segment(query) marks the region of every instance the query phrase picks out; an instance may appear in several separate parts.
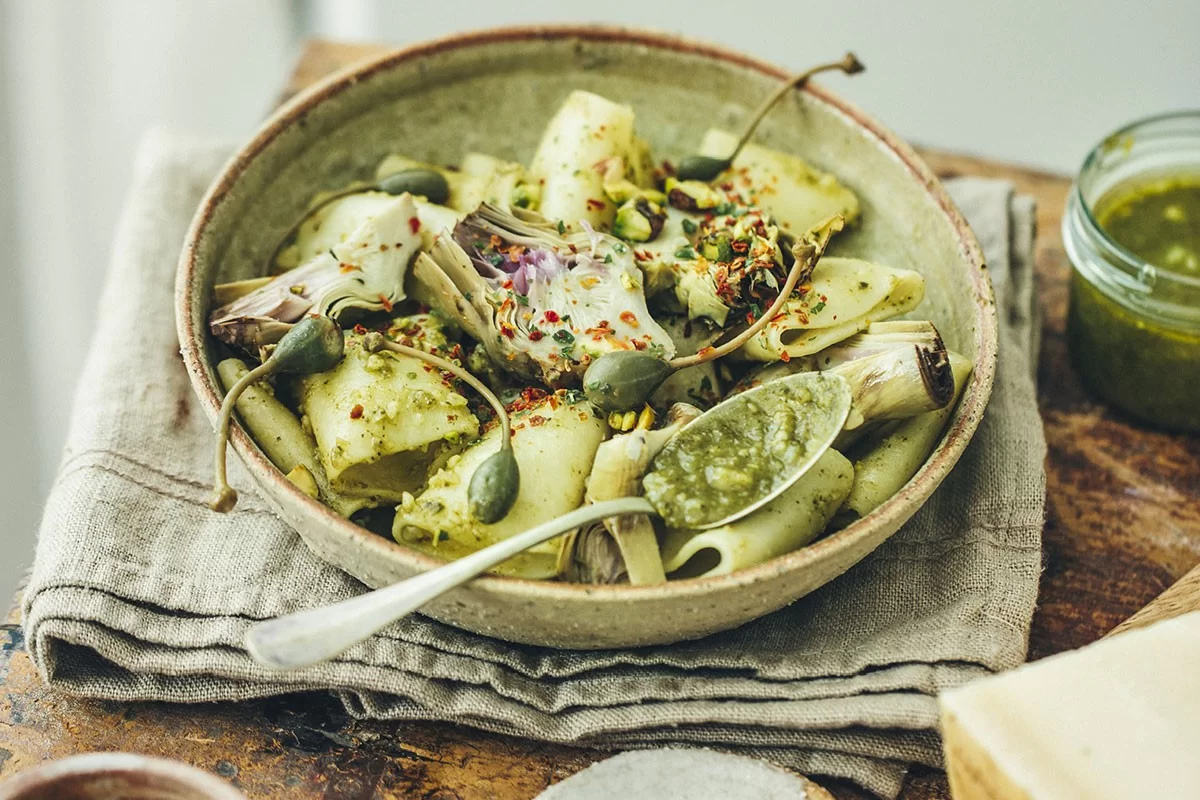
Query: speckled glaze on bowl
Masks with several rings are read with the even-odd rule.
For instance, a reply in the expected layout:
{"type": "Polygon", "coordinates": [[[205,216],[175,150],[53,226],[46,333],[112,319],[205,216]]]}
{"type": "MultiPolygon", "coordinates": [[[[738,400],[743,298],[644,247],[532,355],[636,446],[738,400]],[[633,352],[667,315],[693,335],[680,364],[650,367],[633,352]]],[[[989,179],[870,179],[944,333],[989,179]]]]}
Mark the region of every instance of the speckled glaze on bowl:
{"type": "MultiPolygon", "coordinates": [[[[640,133],[659,158],[687,155],[710,125],[736,126],[786,72],[735,52],[673,36],[623,28],[576,26],[498,29],[460,35],[399,50],[331,77],[291,100],[232,159],[207,193],[186,239],[177,280],[177,316],[183,356],[202,406],[214,418],[221,398],[205,322],[213,283],[258,275],[273,244],[314,193],[369,175],[382,157],[394,151],[436,163],[453,163],[471,149],[528,162],[545,122],[571,89],[585,88],[634,107],[640,133]]],[[[564,648],[630,647],[692,639],[737,626],[788,604],[846,571],[898,530],[946,477],[977,427],[991,391],[996,359],[996,318],[990,284],[977,241],[933,174],[906,144],[863,113],[815,84],[783,101],[762,124],[757,141],[802,155],[817,166],[834,171],[862,200],[862,224],[835,242],[834,252],[921,271],[928,284],[920,315],[935,320],[950,347],[973,357],[977,368],[945,435],[922,469],[900,492],[864,519],[805,548],[731,575],[672,582],[656,587],[592,586],[485,576],[440,598],[424,610],[442,622],[506,640],[564,648]]],[[[438,565],[437,561],[353,525],[294,488],[236,424],[233,446],[271,504],[315,553],[372,586],[382,586],[438,565]]]]}

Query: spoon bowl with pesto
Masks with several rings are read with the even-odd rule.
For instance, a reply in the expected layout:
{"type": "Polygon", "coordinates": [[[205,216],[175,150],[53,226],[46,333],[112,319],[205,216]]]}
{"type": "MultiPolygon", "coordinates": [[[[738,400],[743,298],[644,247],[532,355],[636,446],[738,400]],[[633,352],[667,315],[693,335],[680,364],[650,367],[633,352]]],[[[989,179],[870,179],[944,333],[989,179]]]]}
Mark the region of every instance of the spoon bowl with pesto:
{"type": "MultiPolygon", "coordinates": [[[[574,90],[589,92],[630,107],[651,151],[676,161],[693,154],[728,159],[755,106],[793,73],[720,47],[628,28],[565,26],[489,30],[426,43],[385,54],[332,77],[291,100],[232,158],[203,201],[183,249],[177,286],[177,311],[183,357],[202,408],[215,420],[224,394],[222,374],[238,375],[209,325],[216,286],[262,279],[272,252],[319,195],[380,180],[375,168],[398,151],[431,165],[462,163],[465,138],[497,159],[528,164],[538,147],[541,126],[574,90]]],[[[934,322],[946,345],[974,368],[955,372],[956,398],[922,434],[928,446],[900,481],[892,481],[857,515],[794,548],[757,550],[758,561],[694,578],[677,569],[666,582],[647,585],[536,579],[487,572],[421,605],[421,613],[448,624],[503,640],[560,648],[625,648],[690,640],[741,625],[783,607],[845,572],[896,532],[944,480],[968,444],[987,404],[995,368],[996,316],[982,254],[969,228],[928,166],[887,128],[812,80],[769,111],[732,165],[753,167],[765,151],[794,155],[854,192],[858,207],[822,262],[845,266],[867,261],[921,275],[926,288],[915,318],[934,322]]],[[[308,450],[282,458],[269,437],[253,436],[252,415],[287,396],[259,385],[248,390],[230,427],[230,446],[264,499],[314,553],[375,589],[434,573],[456,555],[453,540],[423,549],[373,531],[344,514],[363,500],[352,496],[340,511],[320,501],[321,485],[287,478],[294,466],[313,459],[308,450]]],[[[569,447],[523,455],[521,438],[566,421],[611,444],[619,439],[605,417],[571,400],[532,424],[530,411],[515,414],[521,493],[535,493],[572,468],[569,447]]],[[[755,546],[813,510],[786,488],[774,502],[737,522],[701,532],[706,536],[741,527],[755,546]]],[[[797,483],[850,481],[848,458],[836,455],[859,431],[854,404],[841,434],[797,483]]],[[[757,465],[747,474],[733,458],[714,459],[705,481],[761,492],[757,465]]],[[[346,369],[364,369],[382,358],[347,330],[346,369]]],[[[370,402],[364,415],[334,398],[319,425],[371,420],[370,402]]],[[[650,516],[648,499],[613,493],[624,504],[621,520],[650,516]]],[[[335,202],[320,211],[394,199],[384,191],[335,202]]],[[[413,373],[427,391],[441,391],[437,376],[416,367],[413,373]]],[[[555,354],[572,343],[547,334],[540,345],[555,354]]],[[[477,549],[450,563],[469,570],[477,549]]],[[[839,73],[817,78],[832,85],[852,80],[839,73]]],[[[602,329],[626,324],[620,317],[604,315],[602,329]]],[[[762,440],[772,435],[769,422],[752,430],[762,440]]],[[[670,452],[660,452],[652,467],[668,467],[670,452]]],[[[348,251],[334,242],[331,264],[348,251]]],[[[298,440],[308,435],[292,415],[298,440]]],[[[650,330],[639,311],[639,332],[650,330]]],[[[404,238],[410,218],[396,230],[404,238]]],[[[537,526],[514,526],[518,535],[537,526]]],[[[463,400],[478,407],[478,394],[463,400]]]]}

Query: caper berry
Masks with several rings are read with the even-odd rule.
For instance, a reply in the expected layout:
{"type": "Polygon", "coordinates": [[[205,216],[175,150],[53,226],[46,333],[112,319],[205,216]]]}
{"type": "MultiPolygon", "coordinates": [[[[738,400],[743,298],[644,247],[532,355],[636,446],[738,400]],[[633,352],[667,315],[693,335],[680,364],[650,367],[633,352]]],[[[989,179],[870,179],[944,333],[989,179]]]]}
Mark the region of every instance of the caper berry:
{"type": "Polygon", "coordinates": [[[631,350],[605,354],[591,363],[583,378],[583,387],[586,398],[604,412],[637,410],[644,406],[650,396],[666,379],[673,371],[673,367],[662,359],[642,351],[631,350]]]}
{"type": "Polygon", "coordinates": [[[504,518],[515,503],[519,491],[520,481],[519,468],[511,446],[502,448],[487,458],[475,469],[468,486],[468,502],[471,515],[484,524],[492,524],[504,518]]]}
{"type": "Polygon", "coordinates": [[[448,200],[450,192],[449,185],[445,177],[439,172],[423,168],[411,168],[389,175],[377,182],[377,188],[391,195],[399,195],[406,192],[423,197],[436,204],[443,204],[448,200]]]}
{"type": "Polygon", "coordinates": [[[344,339],[340,327],[326,316],[308,316],[297,323],[281,338],[269,360],[275,364],[275,371],[287,374],[314,374],[330,370],[340,362],[344,351],[344,339]]]}
{"type": "Polygon", "coordinates": [[[237,502],[237,493],[227,484],[226,453],[228,436],[236,401],[251,384],[276,373],[312,374],[326,371],[336,366],[343,357],[344,341],[341,329],[326,316],[308,316],[297,323],[282,337],[269,358],[258,366],[241,377],[228,391],[222,403],[215,431],[215,472],[214,491],[209,504],[214,511],[223,512],[231,510],[237,502]]]}

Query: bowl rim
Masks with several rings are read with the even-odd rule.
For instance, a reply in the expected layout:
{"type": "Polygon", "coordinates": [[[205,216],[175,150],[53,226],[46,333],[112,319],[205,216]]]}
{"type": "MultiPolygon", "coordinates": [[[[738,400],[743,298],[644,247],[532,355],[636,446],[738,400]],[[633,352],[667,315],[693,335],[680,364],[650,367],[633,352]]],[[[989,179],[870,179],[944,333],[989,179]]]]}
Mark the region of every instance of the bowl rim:
{"type": "MultiPolygon", "coordinates": [[[[934,452],[897,493],[863,518],[807,546],[747,568],[720,575],[692,578],[645,586],[579,584],[484,574],[467,585],[472,589],[527,600],[572,600],[585,596],[600,603],[704,596],[715,588],[739,588],[792,571],[870,536],[882,526],[897,530],[942,481],[960,457],[983,416],[994,382],[998,342],[997,317],[992,286],[979,243],[936,175],[914,150],[886,127],[850,103],[810,81],[800,89],[847,118],[851,124],[873,137],[897,159],[939,207],[954,231],[974,289],[976,363],[971,380],[934,452]]],[[[197,270],[198,243],[215,211],[250,164],[279,134],[319,104],[363,80],[402,63],[453,50],[519,41],[576,39],[629,44],[701,56],[782,80],[791,74],[788,70],[713,43],[644,28],[595,24],[543,24],[486,28],[423,41],[374,56],[333,73],[289,98],[265,120],[249,142],[235,152],[207,190],[189,228],[179,260],[175,290],[176,321],[183,359],[193,388],[210,419],[216,418],[223,394],[205,372],[205,328],[193,326],[190,316],[191,292],[197,270]]],[[[260,484],[271,483],[273,491],[287,493],[322,524],[333,527],[362,550],[377,552],[381,558],[398,557],[423,572],[446,563],[361,528],[299,490],[273,465],[235,418],[230,439],[242,462],[260,484]]]]}

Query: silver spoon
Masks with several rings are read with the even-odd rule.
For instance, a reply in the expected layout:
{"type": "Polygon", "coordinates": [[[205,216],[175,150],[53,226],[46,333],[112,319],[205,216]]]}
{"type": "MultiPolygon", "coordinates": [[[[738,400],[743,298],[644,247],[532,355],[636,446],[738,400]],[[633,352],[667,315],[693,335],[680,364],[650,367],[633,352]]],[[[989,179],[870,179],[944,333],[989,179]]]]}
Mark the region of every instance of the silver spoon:
{"type": "MultiPolygon", "coordinates": [[[[281,669],[296,669],[329,660],[441,595],[469,581],[515,555],[573,529],[606,518],[646,513],[670,519],[678,514],[668,506],[660,509],[645,497],[628,497],[590,504],[412,578],[333,604],[302,611],[252,625],[244,640],[250,655],[263,665],[281,669]]],[[[734,438],[727,446],[748,454],[762,447],[761,442],[746,440],[740,446],[736,439],[747,414],[762,414],[787,407],[806,397],[814,398],[808,416],[796,430],[796,439],[807,442],[798,461],[767,491],[732,511],[724,506],[709,507],[713,518],[688,517],[688,527],[700,530],[718,527],[749,515],[787,490],[812,467],[843,429],[851,408],[851,390],[846,380],[838,375],[812,372],[795,374],[754,388],[727,399],[693,421],[670,441],[650,468],[653,474],[668,451],[701,444],[719,428],[722,436],[734,438]]],[[[696,483],[696,475],[684,476],[686,482],[696,483]]]]}

